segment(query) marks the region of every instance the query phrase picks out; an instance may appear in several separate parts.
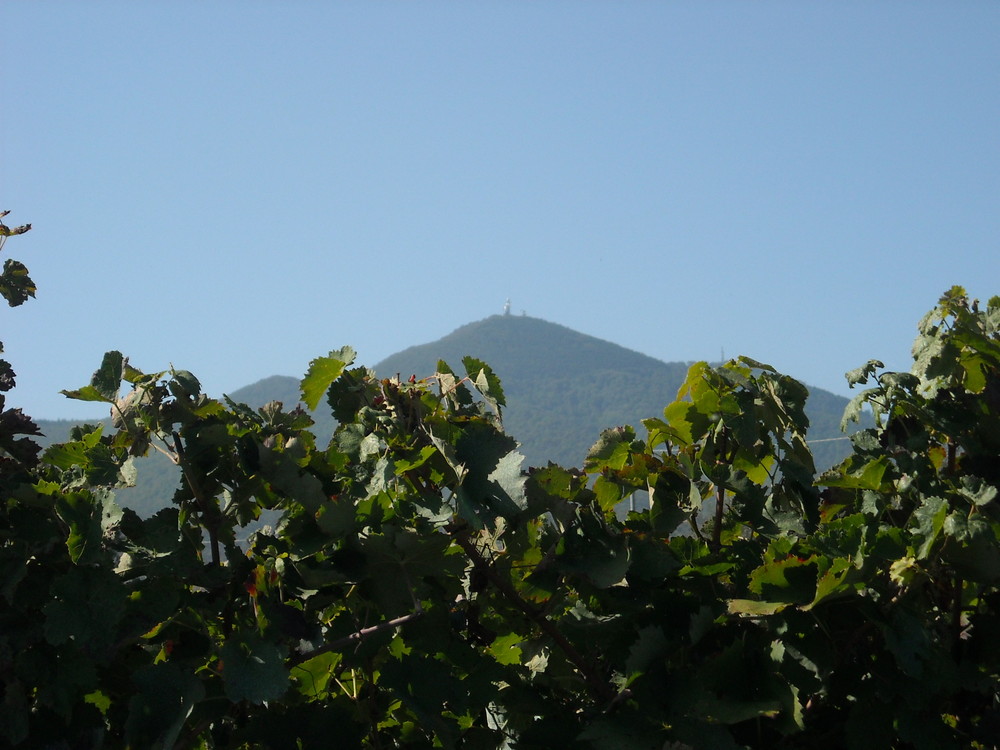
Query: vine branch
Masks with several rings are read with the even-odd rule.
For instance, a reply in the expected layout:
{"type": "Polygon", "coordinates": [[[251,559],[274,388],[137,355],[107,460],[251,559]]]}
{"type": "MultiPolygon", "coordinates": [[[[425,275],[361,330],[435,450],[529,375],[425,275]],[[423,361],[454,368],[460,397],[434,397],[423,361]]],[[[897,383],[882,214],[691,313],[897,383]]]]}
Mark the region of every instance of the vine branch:
{"type": "Polygon", "coordinates": [[[289,662],[292,667],[297,666],[317,656],[333,651],[339,651],[353,644],[359,643],[365,639],[381,632],[399,627],[419,619],[425,615],[421,606],[414,612],[371,626],[360,629],[346,636],[327,643],[322,646],[297,656],[289,662]]]}

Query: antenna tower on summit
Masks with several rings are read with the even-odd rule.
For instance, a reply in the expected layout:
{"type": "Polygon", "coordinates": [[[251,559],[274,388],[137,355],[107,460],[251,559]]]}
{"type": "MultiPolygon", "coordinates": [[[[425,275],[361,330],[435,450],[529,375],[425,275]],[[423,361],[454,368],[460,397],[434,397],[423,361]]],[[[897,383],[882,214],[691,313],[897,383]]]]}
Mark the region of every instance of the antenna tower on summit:
{"type": "Polygon", "coordinates": [[[511,302],[509,298],[507,298],[507,299],[504,306],[503,313],[506,316],[510,316],[511,302]]]}

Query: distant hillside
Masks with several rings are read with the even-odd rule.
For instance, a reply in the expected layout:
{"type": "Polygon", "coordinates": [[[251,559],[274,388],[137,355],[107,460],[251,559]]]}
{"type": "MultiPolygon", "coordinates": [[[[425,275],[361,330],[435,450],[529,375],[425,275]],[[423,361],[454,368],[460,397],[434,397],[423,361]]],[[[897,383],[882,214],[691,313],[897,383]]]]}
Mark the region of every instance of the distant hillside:
{"type": "MultiPolygon", "coordinates": [[[[666,362],[534,317],[497,315],[463,326],[435,342],[412,347],[390,356],[373,367],[381,376],[408,375],[423,377],[435,373],[438,359],[443,359],[457,372],[463,372],[461,359],[468,354],[489,363],[502,380],[508,404],[503,421],[508,432],[520,441],[529,465],[542,465],[549,460],[565,465],[579,466],[602,429],[629,423],[642,435],[641,418],[662,417],[663,408],[674,399],[691,363],[666,362]]],[[[819,389],[813,389],[807,406],[812,439],[842,438],[838,425],[848,400],[819,389]]],[[[845,439],[814,444],[813,449],[819,466],[831,466],[847,454],[849,445],[845,439]]]]}
{"type": "MultiPolygon", "coordinates": [[[[179,469],[163,455],[157,452],[151,452],[149,456],[136,461],[138,476],[137,486],[117,491],[116,495],[119,502],[143,516],[148,516],[169,504],[180,479],[179,469]]],[[[36,439],[44,448],[51,444],[69,441],[71,428],[85,422],[70,420],[36,420],[43,436],[36,439]]],[[[102,423],[106,432],[111,430],[110,417],[102,420],[86,420],[91,424],[102,423]]]]}
{"type": "MultiPolygon", "coordinates": [[[[137,460],[136,465],[138,477],[136,486],[116,491],[119,502],[144,516],[149,516],[170,503],[180,480],[180,470],[168,458],[159,452],[151,451],[148,456],[137,460]]],[[[299,378],[276,375],[239,389],[228,394],[234,401],[258,408],[271,401],[281,401],[289,410],[299,403],[299,378]]],[[[56,443],[68,441],[73,427],[84,422],[70,420],[36,420],[43,435],[36,440],[44,447],[56,443]]],[[[321,408],[314,415],[315,423],[313,430],[319,440],[329,440],[336,424],[323,403],[321,408]]],[[[111,430],[110,417],[102,420],[89,420],[91,424],[102,423],[106,431],[111,430]]]]}
{"type": "MultiPolygon", "coordinates": [[[[462,358],[470,355],[490,364],[501,379],[508,405],[504,412],[504,428],[519,441],[528,465],[541,466],[550,460],[566,466],[579,466],[603,429],[629,423],[643,436],[640,419],[662,415],[664,406],[674,400],[690,363],[667,363],[550,322],[531,317],[497,315],[461,327],[437,341],[408,348],[381,361],[372,367],[381,377],[434,375],[442,358],[458,373],[464,372],[462,358]]],[[[807,405],[811,440],[821,440],[811,445],[819,468],[829,467],[848,454],[849,445],[838,429],[847,399],[813,388],[807,405]]],[[[139,462],[139,486],[119,493],[120,500],[145,516],[170,503],[179,479],[178,469],[163,456],[156,454],[139,462]]],[[[299,403],[299,378],[276,375],[230,392],[231,399],[256,407],[278,400],[289,410],[299,403]]],[[[44,444],[66,441],[75,422],[67,420],[40,421],[44,444]]],[[[336,424],[323,401],[314,415],[314,431],[320,441],[328,440],[336,424]]]]}
{"type": "Polygon", "coordinates": [[[235,401],[258,408],[272,401],[280,401],[289,409],[299,402],[300,397],[299,388],[299,379],[292,377],[280,375],[274,375],[238,389],[228,394],[235,401]]]}
{"type": "MultiPolygon", "coordinates": [[[[69,438],[71,429],[75,426],[83,423],[82,421],[66,420],[35,420],[42,434],[40,437],[36,437],[35,440],[44,447],[54,443],[59,443],[66,442],[69,438]]],[[[90,420],[91,423],[100,422],[105,422],[106,426],[110,424],[110,420],[90,420]]]]}

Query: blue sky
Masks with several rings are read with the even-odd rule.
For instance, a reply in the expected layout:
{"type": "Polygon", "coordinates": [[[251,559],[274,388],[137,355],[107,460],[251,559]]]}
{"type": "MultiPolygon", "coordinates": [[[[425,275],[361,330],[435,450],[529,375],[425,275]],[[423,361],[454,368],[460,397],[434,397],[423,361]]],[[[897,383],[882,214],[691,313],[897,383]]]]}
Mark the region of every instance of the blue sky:
{"type": "Polygon", "coordinates": [[[25,261],[39,287],[38,300],[0,312],[0,337],[20,379],[8,402],[39,418],[95,416],[102,411],[57,395],[87,382],[105,350],[121,349],[139,369],[189,368],[217,395],[273,374],[302,375],[311,358],[351,343],[365,365],[500,311],[509,296],[514,308],[668,361],[748,354],[818,387],[848,395],[843,373],[873,357],[906,370],[917,321],[953,283],[984,299],[1000,292],[1000,4],[993,2],[676,2],[311,3],[305,2],[6,3],[0,59],[0,206],[35,229],[6,243],[5,254],[25,261]]]}

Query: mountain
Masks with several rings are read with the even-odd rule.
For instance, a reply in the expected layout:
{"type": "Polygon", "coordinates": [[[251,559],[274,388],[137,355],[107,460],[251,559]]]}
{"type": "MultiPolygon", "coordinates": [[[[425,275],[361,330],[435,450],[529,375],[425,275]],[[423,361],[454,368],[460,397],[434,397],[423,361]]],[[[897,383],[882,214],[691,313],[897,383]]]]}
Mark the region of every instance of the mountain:
{"type": "MultiPolygon", "coordinates": [[[[675,399],[691,362],[664,362],[620,346],[541,319],[524,316],[496,315],[461,327],[437,341],[405,349],[376,364],[373,369],[381,376],[422,377],[435,373],[438,360],[443,358],[456,373],[464,372],[461,359],[468,354],[488,363],[501,379],[508,404],[503,416],[505,429],[521,442],[528,465],[544,465],[548,459],[565,466],[579,466],[603,429],[630,423],[643,436],[641,418],[662,417],[664,407],[675,399]]],[[[810,438],[827,441],[812,445],[818,466],[829,467],[848,454],[850,445],[838,428],[847,399],[820,389],[811,389],[806,409],[811,423],[810,438]]]]}
{"type": "MultiPolygon", "coordinates": [[[[543,466],[548,460],[566,466],[579,466],[603,429],[630,423],[643,436],[641,418],[662,417],[664,406],[673,401],[691,363],[662,361],[551,322],[525,316],[497,315],[463,326],[437,341],[407,348],[375,364],[372,369],[381,377],[433,376],[441,359],[457,373],[465,372],[461,359],[469,355],[489,364],[501,380],[507,403],[503,416],[505,429],[520,442],[527,465],[543,466]]],[[[849,444],[838,428],[847,399],[819,389],[811,389],[806,409],[811,425],[809,435],[818,468],[834,465],[849,452],[849,444]]],[[[121,492],[120,500],[145,516],[169,503],[178,480],[178,469],[159,453],[140,461],[138,486],[121,492]]],[[[231,399],[257,407],[275,399],[291,409],[299,400],[299,378],[275,375],[229,393],[231,399]]],[[[45,443],[65,441],[74,422],[69,420],[40,421],[45,443]]],[[[321,402],[313,429],[319,440],[327,440],[334,430],[334,422],[325,403],[321,402]]]]}

